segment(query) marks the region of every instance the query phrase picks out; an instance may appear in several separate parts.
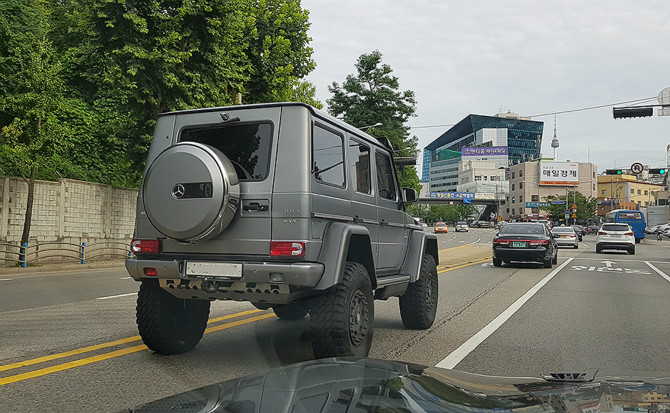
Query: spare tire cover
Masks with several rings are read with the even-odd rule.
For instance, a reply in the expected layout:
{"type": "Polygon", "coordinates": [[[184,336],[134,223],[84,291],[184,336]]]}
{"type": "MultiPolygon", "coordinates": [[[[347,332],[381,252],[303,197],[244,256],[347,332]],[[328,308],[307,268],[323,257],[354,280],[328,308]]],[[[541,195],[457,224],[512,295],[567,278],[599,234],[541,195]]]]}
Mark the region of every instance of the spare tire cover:
{"type": "Polygon", "coordinates": [[[239,190],[238,177],[230,160],[221,152],[210,146],[193,142],[181,142],[163,151],[148,168],[143,185],[143,200],[148,219],[157,230],[168,237],[179,240],[192,241],[211,238],[222,232],[234,217],[239,203],[239,190]]]}

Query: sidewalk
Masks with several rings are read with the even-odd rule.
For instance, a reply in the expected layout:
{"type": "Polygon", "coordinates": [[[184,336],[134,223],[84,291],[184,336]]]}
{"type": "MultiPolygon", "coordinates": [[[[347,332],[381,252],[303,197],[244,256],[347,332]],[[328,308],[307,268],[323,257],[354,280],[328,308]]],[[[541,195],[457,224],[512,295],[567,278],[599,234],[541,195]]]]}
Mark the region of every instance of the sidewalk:
{"type": "Polygon", "coordinates": [[[0,267],[0,275],[5,274],[23,274],[44,273],[60,271],[69,271],[106,268],[125,268],[125,259],[116,259],[114,260],[105,260],[95,261],[84,264],[68,262],[69,263],[55,263],[37,264],[33,266],[29,266],[25,268],[21,267],[0,267]]]}

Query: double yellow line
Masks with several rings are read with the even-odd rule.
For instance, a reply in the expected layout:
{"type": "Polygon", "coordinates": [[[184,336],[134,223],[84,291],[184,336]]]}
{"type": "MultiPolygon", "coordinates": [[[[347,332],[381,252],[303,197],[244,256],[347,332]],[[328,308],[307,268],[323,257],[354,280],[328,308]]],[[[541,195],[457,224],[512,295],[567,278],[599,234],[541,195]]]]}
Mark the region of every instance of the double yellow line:
{"type": "Polygon", "coordinates": [[[472,265],[481,264],[491,260],[491,256],[487,257],[477,258],[471,260],[465,261],[458,263],[438,268],[438,274],[454,270],[472,265]]]}
{"type": "MultiPolygon", "coordinates": [[[[28,372],[0,378],[0,386],[49,374],[120,356],[137,352],[147,349],[147,345],[141,344],[98,355],[84,358],[28,372]]],[[[119,345],[135,342],[141,340],[141,336],[135,336],[122,339],[46,356],[6,365],[0,365],[0,372],[17,369],[37,364],[82,354],[119,345]]],[[[206,334],[270,318],[275,317],[274,313],[260,310],[250,310],[211,319],[207,322],[210,324],[258,313],[262,313],[260,315],[210,327],[205,330],[206,334]]]]}

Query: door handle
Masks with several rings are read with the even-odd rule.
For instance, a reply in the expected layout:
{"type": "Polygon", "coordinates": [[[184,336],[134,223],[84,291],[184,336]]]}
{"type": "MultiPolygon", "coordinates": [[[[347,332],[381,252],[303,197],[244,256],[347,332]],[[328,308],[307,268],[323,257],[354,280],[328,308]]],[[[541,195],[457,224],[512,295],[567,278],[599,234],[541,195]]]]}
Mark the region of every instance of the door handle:
{"type": "Polygon", "coordinates": [[[255,212],[262,211],[268,211],[268,205],[262,205],[257,202],[251,202],[251,203],[244,205],[243,206],[243,210],[246,211],[257,211],[255,212]]]}

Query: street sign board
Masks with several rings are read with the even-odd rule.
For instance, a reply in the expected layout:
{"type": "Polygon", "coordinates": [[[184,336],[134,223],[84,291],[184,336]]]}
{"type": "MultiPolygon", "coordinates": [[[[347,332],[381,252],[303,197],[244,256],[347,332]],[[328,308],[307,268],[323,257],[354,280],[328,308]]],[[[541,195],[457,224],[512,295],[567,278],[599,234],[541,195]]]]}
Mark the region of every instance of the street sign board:
{"type": "Polygon", "coordinates": [[[550,205],[549,202],[542,202],[544,201],[536,202],[538,201],[535,201],[531,202],[526,202],[525,205],[526,208],[531,208],[546,207],[550,205]]]}
{"type": "Polygon", "coordinates": [[[567,216],[570,212],[570,210],[568,209],[567,210],[566,208],[565,213],[567,216]]]}
{"type": "Polygon", "coordinates": [[[572,216],[572,218],[577,218],[577,215],[573,213],[572,216]]]}
{"type": "Polygon", "coordinates": [[[644,168],[642,164],[638,162],[636,162],[631,165],[630,169],[633,174],[637,175],[643,172],[644,168]]]}
{"type": "Polygon", "coordinates": [[[465,199],[467,198],[472,199],[476,198],[474,193],[460,192],[431,192],[430,194],[430,198],[435,198],[458,199],[465,199]]]}
{"type": "Polygon", "coordinates": [[[556,205],[564,205],[566,201],[560,200],[555,200],[551,202],[553,203],[551,204],[556,205]]]}

